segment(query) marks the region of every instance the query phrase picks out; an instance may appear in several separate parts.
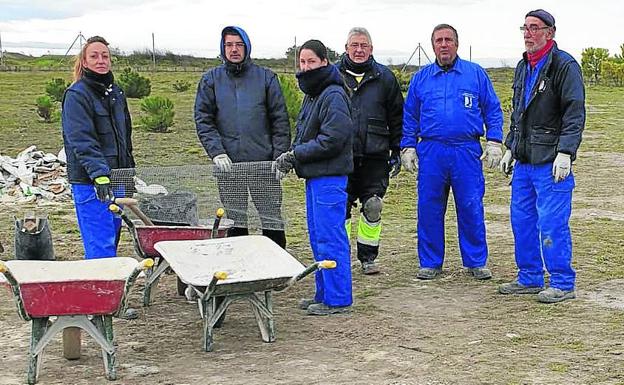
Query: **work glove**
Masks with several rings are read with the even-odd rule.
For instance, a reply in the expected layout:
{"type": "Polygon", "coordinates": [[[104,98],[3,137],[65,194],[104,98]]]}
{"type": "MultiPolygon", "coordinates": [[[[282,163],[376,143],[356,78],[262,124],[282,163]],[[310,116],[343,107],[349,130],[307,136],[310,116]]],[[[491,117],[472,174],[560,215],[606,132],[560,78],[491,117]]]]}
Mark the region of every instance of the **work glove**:
{"type": "Polygon", "coordinates": [[[571,168],[571,155],[559,152],[556,157],[553,163],[552,173],[554,177],[555,182],[559,182],[563,180],[570,174],[571,168]]]}
{"type": "Polygon", "coordinates": [[[417,158],[416,149],[412,147],[406,147],[401,150],[401,162],[404,168],[409,171],[413,173],[417,171],[418,166],[417,162],[418,162],[417,158]]]}
{"type": "Polygon", "coordinates": [[[285,175],[293,169],[295,165],[295,158],[294,151],[292,150],[281,154],[275,161],[275,166],[276,170],[277,170],[285,175]]]}
{"type": "Polygon", "coordinates": [[[96,192],[96,196],[99,201],[104,202],[112,202],[114,199],[113,191],[112,191],[110,178],[107,176],[101,176],[94,179],[94,184],[96,192]]]}
{"type": "Polygon", "coordinates": [[[487,141],[482,155],[480,158],[488,168],[492,169],[498,167],[501,161],[502,155],[502,151],[500,143],[492,141],[487,141]]]}
{"type": "Polygon", "coordinates": [[[228,156],[227,154],[221,154],[219,155],[218,155],[213,158],[213,162],[215,166],[219,171],[224,172],[231,172],[232,168],[232,164],[231,160],[228,156]]]}
{"type": "Polygon", "coordinates": [[[500,161],[499,166],[499,170],[508,177],[512,172],[513,170],[513,159],[511,150],[507,149],[505,153],[500,161]]]}
{"type": "Polygon", "coordinates": [[[400,152],[396,150],[392,150],[390,155],[389,164],[390,168],[389,177],[392,178],[396,177],[399,173],[400,172],[402,163],[401,162],[401,157],[400,152]]]}

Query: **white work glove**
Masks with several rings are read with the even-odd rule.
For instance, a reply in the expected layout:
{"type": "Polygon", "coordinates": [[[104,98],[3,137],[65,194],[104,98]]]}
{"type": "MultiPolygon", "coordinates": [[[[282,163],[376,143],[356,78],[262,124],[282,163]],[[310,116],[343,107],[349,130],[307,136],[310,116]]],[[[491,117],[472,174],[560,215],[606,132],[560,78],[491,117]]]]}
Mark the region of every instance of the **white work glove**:
{"type": "Polygon", "coordinates": [[[511,174],[513,169],[513,159],[511,150],[507,149],[505,153],[500,161],[499,166],[499,170],[504,174],[507,176],[511,174]]]}
{"type": "Polygon", "coordinates": [[[232,164],[231,160],[228,156],[227,154],[221,154],[219,155],[218,155],[213,158],[213,162],[215,166],[219,171],[224,172],[230,172],[232,168],[232,164]]]}
{"type": "Polygon", "coordinates": [[[559,182],[563,180],[570,174],[571,168],[571,155],[559,152],[556,157],[553,163],[552,173],[554,177],[555,182],[559,182]]]}
{"type": "Polygon", "coordinates": [[[503,154],[502,153],[501,144],[493,141],[487,141],[482,155],[479,159],[485,162],[486,167],[492,169],[498,167],[500,163],[503,154]]]}
{"type": "Polygon", "coordinates": [[[416,149],[412,147],[406,147],[401,150],[401,162],[404,168],[408,171],[413,173],[417,171],[418,165],[418,161],[416,151],[416,149]]]}

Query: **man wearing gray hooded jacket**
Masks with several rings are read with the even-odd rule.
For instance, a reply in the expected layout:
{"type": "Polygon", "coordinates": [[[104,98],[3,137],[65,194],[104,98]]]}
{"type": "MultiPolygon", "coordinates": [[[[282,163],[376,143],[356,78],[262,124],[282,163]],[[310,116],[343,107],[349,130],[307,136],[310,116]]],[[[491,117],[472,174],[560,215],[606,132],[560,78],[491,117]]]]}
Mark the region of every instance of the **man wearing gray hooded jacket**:
{"type": "Polygon", "coordinates": [[[255,204],[262,221],[263,234],[285,248],[286,241],[281,213],[282,194],[279,179],[269,166],[254,171],[254,179],[241,177],[233,163],[272,161],[290,148],[290,126],[284,98],[276,74],[268,69],[255,65],[250,58],[251,44],[246,32],[241,27],[229,26],[222,30],[220,47],[223,64],[206,72],[199,83],[195,103],[195,119],[198,136],[204,148],[214,163],[222,201],[228,211],[228,217],[236,222],[228,235],[233,236],[248,234],[247,221],[247,190],[255,204]]]}

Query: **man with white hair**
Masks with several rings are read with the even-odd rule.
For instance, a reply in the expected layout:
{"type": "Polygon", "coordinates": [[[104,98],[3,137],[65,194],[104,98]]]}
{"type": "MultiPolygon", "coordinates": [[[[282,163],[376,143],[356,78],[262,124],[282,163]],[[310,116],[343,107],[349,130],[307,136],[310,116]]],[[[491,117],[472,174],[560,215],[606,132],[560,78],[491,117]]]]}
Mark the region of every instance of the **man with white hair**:
{"type": "Polygon", "coordinates": [[[375,261],[378,255],[381,230],[381,214],[384,196],[389,183],[389,178],[397,175],[401,169],[400,156],[400,142],[402,133],[403,97],[398,83],[392,71],[385,66],[376,62],[372,55],[373,45],[369,32],[364,28],[356,27],[350,30],[345,47],[346,52],[342,57],[338,67],[350,92],[352,117],[355,129],[353,150],[354,162],[354,171],[349,177],[347,191],[349,195],[349,203],[347,207],[346,223],[348,234],[351,229],[351,210],[359,199],[361,207],[357,230],[357,257],[361,264],[363,274],[369,275],[381,272],[375,261]]]}

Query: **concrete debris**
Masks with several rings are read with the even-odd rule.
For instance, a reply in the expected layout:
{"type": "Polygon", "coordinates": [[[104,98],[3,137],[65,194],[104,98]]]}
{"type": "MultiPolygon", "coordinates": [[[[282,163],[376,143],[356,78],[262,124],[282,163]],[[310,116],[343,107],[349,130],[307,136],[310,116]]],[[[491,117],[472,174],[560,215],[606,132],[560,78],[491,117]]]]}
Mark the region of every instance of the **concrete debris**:
{"type": "Polygon", "coordinates": [[[0,203],[17,203],[33,201],[42,198],[46,200],[65,200],[71,198],[71,190],[67,180],[65,159],[63,159],[64,153],[58,156],[40,151],[33,145],[21,152],[14,158],[0,154],[0,203]]]}

